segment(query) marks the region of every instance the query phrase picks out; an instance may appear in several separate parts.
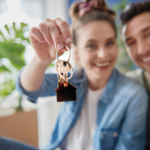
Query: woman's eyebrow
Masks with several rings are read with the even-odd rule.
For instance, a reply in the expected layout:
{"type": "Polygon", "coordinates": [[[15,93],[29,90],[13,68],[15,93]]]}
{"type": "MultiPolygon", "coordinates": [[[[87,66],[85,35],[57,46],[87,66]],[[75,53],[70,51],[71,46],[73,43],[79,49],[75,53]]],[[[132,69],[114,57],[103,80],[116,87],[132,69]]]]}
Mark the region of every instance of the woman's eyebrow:
{"type": "Polygon", "coordinates": [[[115,37],[111,37],[107,39],[107,41],[111,40],[115,40],[117,38],[115,37]]]}
{"type": "MultiPolygon", "coordinates": [[[[98,40],[94,39],[90,39],[86,42],[98,42],[98,40]]],[[[107,41],[111,40],[115,40],[117,38],[115,37],[108,37],[110,38],[106,39],[107,41]]]]}
{"type": "Polygon", "coordinates": [[[96,42],[98,41],[94,39],[90,39],[86,42],[96,42]]]}

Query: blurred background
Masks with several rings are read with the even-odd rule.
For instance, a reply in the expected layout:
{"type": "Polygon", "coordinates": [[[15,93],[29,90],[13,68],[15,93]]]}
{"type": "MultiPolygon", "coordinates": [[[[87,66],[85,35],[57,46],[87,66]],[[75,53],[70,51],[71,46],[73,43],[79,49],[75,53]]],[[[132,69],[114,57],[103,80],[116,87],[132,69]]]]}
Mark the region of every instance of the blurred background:
{"type": "MultiPolygon", "coordinates": [[[[15,0],[0,0],[0,136],[4,136],[16,139],[23,142],[36,146],[42,149],[48,142],[51,133],[57,117],[59,109],[61,104],[56,102],[56,98],[54,97],[39,98],[37,104],[33,104],[27,101],[25,97],[20,95],[15,89],[15,81],[18,73],[21,68],[30,62],[34,55],[29,39],[29,31],[31,27],[36,26],[47,18],[53,19],[59,17],[71,24],[71,20],[68,13],[69,8],[73,2],[78,0],[15,0]]],[[[116,66],[120,71],[124,73],[128,71],[136,68],[129,59],[126,52],[123,44],[120,37],[120,22],[118,17],[116,19],[116,24],[118,32],[118,37],[119,55],[118,60],[116,66]]],[[[143,1],[141,0],[106,0],[108,6],[117,12],[118,16],[127,4],[134,2],[143,1]]],[[[49,67],[46,72],[55,72],[54,66],[55,62],[53,62],[49,67]]],[[[67,54],[62,57],[67,57],[67,54]]]]}

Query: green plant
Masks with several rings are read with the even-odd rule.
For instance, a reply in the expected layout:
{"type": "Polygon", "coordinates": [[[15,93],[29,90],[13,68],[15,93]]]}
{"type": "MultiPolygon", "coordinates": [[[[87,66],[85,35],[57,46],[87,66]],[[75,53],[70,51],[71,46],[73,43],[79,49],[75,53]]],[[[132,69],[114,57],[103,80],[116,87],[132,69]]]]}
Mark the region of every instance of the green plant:
{"type": "MultiPolygon", "coordinates": [[[[12,76],[13,73],[19,71],[25,64],[24,56],[23,55],[25,51],[25,46],[30,43],[29,38],[24,36],[25,32],[29,31],[28,30],[28,25],[25,23],[20,23],[20,27],[21,28],[17,29],[16,23],[12,23],[12,26],[5,25],[0,31],[0,74],[5,77],[4,81],[0,83],[0,97],[3,98],[8,95],[12,93],[12,92],[15,88],[15,77],[12,76]],[[4,63],[3,59],[5,59],[9,60],[10,64],[9,66],[4,63]],[[24,44],[25,43],[27,44],[24,44]]],[[[22,98],[20,95],[19,101],[19,105],[17,109],[18,110],[22,110],[21,104],[22,98]]]]}
{"type": "Polygon", "coordinates": [[[132,62],[128,56],[127,51],[126,53],[126,49],[121,39],[121,23],[118,16],[120,16],[120,14],[124,9],[128,3],[128,1],[126,0],[121,0],[118,4],[114,5],[113,8],[115,11],[116,12],[117,12],[116,24],[117,32],[117,42],[119,50],[118,60],[117,61],[116,66],[120,71],[124,73],[135,68],[134,64],[132,62]]]}
{"type": "MultiPolygon", "coordinates": [[[[15,83],[16,75],[20,69],[24,66],[25,66],[25,62],[24,55],[25,49],[27,44],[30,44],[30,42],[29,38],[25,36],[25,32],[26,34],[29,30],[28,25],[25,23],[20,23],[20,27],[18,29],[16,23],[12,23],[12,26],[5,25],[0,31],[0,76],[2,76],[5,78],[3,82],[0,83],[0,97],[3,101],[5,99],[3,98],[10,94],[15,90],[15,83]],[[4,60],[9,60],[10,64],[11,65],[6,65],[6,64],[4,60]]],[[[16,107],[16,111],[21,111],[22,109],[21,103],[22,101],[22,97],[20,96],[18,100],[19,104],[17,108],[16,107]]],[[[51,67],[55,65],[52,63],[48,66],[51,67]]]]}

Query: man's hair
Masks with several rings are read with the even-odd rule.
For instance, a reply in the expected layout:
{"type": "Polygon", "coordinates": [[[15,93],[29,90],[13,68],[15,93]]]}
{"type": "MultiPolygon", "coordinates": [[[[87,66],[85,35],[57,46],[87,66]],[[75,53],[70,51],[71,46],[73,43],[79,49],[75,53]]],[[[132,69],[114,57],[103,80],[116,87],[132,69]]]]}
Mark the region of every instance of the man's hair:
{"type": "Polygon", "coordinates": [[[142,2],[132,3],[131,5],[127,5],[125,9],[122,13],[120,17],[121,21],[122,21],[122,25],[126,24],[127,23],[132,19],[138,15],[139,15],[145,12],[150,12],[150,1],[146,1],[142,2]]]}

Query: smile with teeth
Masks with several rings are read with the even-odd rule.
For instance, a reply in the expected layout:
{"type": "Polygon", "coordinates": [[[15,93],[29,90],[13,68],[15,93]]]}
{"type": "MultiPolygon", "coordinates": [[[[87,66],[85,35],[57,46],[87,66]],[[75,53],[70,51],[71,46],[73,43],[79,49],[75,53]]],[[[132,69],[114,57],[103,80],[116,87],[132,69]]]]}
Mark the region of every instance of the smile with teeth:
{"type": "Polygon", "coordinates": [[[141,60],[144,62],[149,62],[150,61],[150,57],[146,58],[141,60]]]}
{"type": "Polygon", "coordinates": [[[96,63],[95,66],[100,67],[105,67],[109,66],[110,62],[105,62],[107,63],[96,63]]]}

